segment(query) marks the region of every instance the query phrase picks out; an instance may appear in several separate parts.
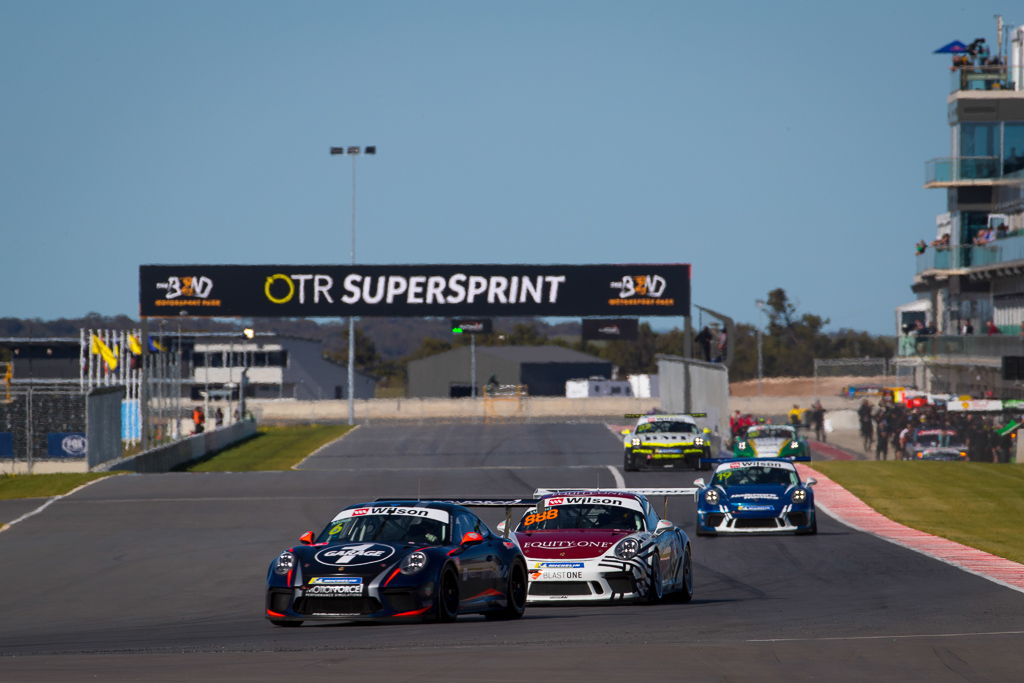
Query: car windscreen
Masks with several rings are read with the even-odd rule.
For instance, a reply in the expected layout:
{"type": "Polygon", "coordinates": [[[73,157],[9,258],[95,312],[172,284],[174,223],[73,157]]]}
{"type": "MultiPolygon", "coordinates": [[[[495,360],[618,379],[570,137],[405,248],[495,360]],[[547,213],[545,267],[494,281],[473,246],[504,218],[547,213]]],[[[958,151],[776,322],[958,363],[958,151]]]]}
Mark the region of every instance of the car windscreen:
{"type": "Polygon", "coordinates": [[[774,427],[758,427],[749,429],[746,435],[748,439],[769,438],[793,438],[794,432],[790,429],[774,427]]]}
{"type": "Polygon", "coordinates": [[[667,421],[645,422],[636,427],[636,434],[653,433],[691,433],[697,431],[696,426],[692,423],[680,421],[667,421]]]}
{"type": "Polygon", "coordinates": [[[789,485],[799,483],[799,478],[796,472],[787,468],[760,466],[719,470],[714,476],[714,484],[727,489],[738,486],[763,485],[789,485]]]}
{"type": "Polygon", "coordinates": [[[918,433],[914,442],[919,446],[926,447],[940,447],[954,445],[958,445],[963,442],[955,432],[930,432],[928,433],[918,433]]]}
{"type": "Polygon", "coordinates": [[[592,504],[581,504],[579,505],[561,505],[528,512],[521,520],[516,531],[525,532],[549,530],[584,529],[600,529],[640,531],[644,530],[644,516],[638,511],[619,506],[592,504]]]}
{"type": "Polygon", "coordinates": [[[444,545],[449,543],[450,533],[449,524],[436,519],[408,515],[386,514],[366,514],[359,516],[351,516],[334,520],[328,524],[317,539],[317,543],[340,542],[381,542],[400,543],[404,542],[421,545],[444,545]]]}

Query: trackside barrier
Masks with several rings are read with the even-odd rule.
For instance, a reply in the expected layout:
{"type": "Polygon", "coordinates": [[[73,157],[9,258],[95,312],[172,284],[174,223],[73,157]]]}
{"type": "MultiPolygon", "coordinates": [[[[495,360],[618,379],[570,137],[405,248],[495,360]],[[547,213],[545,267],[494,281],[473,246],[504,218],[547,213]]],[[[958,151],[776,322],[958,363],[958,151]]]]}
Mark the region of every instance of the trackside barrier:
{"type": "Polygon", "coordinates": [[[707,417],[698,420],[698,425],[710,427],[714,431],[713,451],[717,451],[728,438],[729,430],[729,386],[728,371],[724,364],[706,362],[675,356],[658,354],[657,358],[662,408],[669,413],[705,412],[707,417]]]}
{"type": "Polygon", "coordinates": [[[244,420],[223,428],[193,435],[180,441],[165,445],[110,463],[106,463],[94,469],[98,471],[130,471],[140,473],[163,473],[185,464],[202,458],[253,436],[257,430],[256,421],[244,420]]]}

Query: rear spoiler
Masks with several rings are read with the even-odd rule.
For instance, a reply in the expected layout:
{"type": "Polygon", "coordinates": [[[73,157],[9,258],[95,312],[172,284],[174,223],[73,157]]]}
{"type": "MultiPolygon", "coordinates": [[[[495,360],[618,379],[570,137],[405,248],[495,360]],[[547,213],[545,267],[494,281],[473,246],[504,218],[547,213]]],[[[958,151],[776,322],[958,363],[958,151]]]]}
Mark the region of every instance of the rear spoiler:
{"type": "Polygon", "coordinates": [[[627,493],[648,496],[661,496],[663,500],[663,510],[662,517],[668,517],[668,501],[669,497],[696,496],[698,489],[694,486],[684,488],[585,488],[563,489],[548,489],[540,488],[534,491],[534,496],[538,498],[545,495],[553,494],[572,495],[576,494],[589,495],[598,495],[610,493],[627,493]]]}
{"type": "MultiPolygon", "coordinates": [[[[519,507],[527,508],[535,506],[538,502],[536,498],[477,498],[471,499],[452,497],[432,497],[423,499],[417,499],[421,502],[438,502],[458,505],[469,508],[494,507],[503,507],[505,511],[505,530],[503,535],[507,538],[512,528],[512,509],[519,507]]],[[[411,500],[407,497],[402,498],[379,498],[374,502],[399,502],[411,500]]]]}

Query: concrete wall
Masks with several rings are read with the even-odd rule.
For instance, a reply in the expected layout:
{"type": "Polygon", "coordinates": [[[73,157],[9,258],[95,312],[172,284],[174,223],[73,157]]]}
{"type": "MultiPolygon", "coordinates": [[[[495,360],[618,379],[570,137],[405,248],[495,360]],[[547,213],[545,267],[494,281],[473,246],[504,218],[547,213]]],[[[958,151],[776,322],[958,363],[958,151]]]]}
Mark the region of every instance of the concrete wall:
{"type": "MultiPolygon", "coordinates": [[[[435,419],[533,419],[582,417],[620,419],[626,414],[646,412],[661,406],[658,398],[641,399],[629,397],[599,397],[572,399],[561,397],[524,397],[494,400],[481,398],[469,399],[407,398],[360,400],[354,401],[356,419],[360,421],[379,419],[407,419],[412,420],[435,419]]],[[[287,399],[270,401],[250,400],[247,404],[260,423],[339,422],[347,421],[347,404],[342,401],[296,401],[287,399]]]]}
{"type": "Polygon", "coordinates": [[[104,464],[93,469],[100,471],[120,470],[144,473],[162,473],[221,450],[256,434],[257,424],[252,421],[243,421],[220,429],[200,433],[174,443],[158,447],[130,457],[104,464]]]}

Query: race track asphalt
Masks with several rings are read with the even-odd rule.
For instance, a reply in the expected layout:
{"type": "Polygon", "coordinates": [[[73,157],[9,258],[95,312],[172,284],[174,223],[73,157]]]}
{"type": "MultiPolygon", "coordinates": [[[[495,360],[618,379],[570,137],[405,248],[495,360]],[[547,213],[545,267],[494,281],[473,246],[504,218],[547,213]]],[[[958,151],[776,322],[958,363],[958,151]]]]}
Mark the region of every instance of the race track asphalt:
{"type": "MultiPolygon", "coordinates": [[[[266,568],[273,556],[347,504],[385,496],[524,496],[539,486],[612,486],[616,482],[608,465],[621,466],[621,443],[601,424],[391,424],[361,427],[306,461],[299,471],[256,473],[181,473],[119,476],[99,481],[0,534],[0,681],[303,681],[506,681],[538,677],[562,681],[647,680],[728,680],[1019,681],[1024,675],[1024,595],[821,517],[818,536],[695,538],[692,499],[675,499],[668,516],[691,534],[695,563],[695,598],[690,604],[531,608],[520,622],[490,622],[467,616],[452,624],[346,624],[277,629],[262,618],[266,568]]],[[[639,486],[691,486],[696,473],[683,471],[624,474],[627,484],[639,486]]]]}

